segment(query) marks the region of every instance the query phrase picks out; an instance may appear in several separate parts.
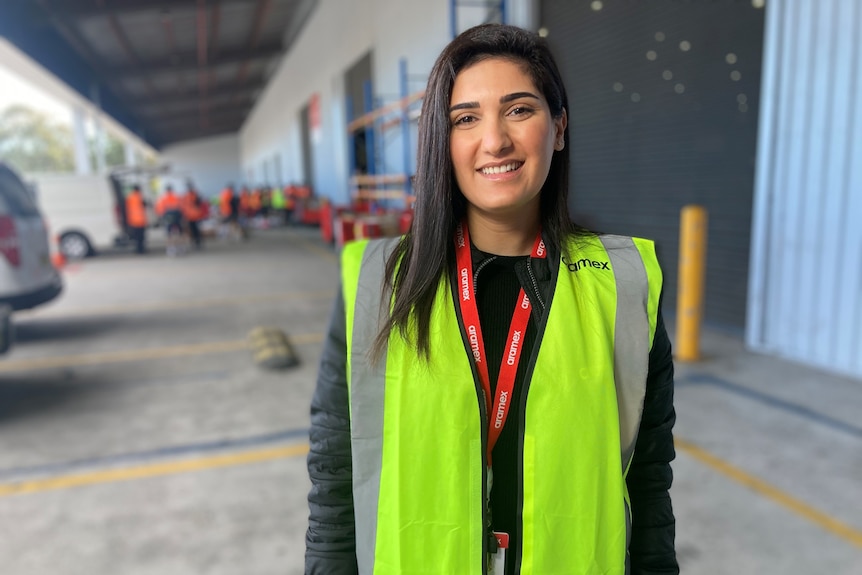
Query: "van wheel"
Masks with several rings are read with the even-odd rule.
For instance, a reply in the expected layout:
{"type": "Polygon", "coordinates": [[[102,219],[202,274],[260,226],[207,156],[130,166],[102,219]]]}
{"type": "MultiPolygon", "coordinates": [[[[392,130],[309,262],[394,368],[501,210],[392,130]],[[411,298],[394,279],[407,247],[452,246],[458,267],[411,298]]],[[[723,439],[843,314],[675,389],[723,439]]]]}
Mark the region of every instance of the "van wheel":
{"type": "Polygon", "coordinates": [[[85,258],[92,253],[92,248],[87,238],[82,234],[75,232],[70,232],[65,234],[60,238],[59,249],[67,259],[75,260],[85,258]]]}

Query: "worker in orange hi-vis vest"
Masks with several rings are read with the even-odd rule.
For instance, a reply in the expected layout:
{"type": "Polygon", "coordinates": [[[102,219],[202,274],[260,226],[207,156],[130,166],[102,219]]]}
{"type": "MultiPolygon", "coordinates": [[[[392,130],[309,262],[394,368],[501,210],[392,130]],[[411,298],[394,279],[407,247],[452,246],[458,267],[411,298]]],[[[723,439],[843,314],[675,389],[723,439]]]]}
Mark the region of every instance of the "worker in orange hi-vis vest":
{"type": "Polygon", "coordinates": [[[196,250],[202,248],[202,238],[200,228],[200,222],[207,216],[207,203],[203,201],[193,188],[189,187],[182,199],[182,209],[184,217],[187,223],[192,244],[196,250]]]}
{"type": "Polygon", "coordinates": [[[136,251],[139,255],[146,253],[146,230],[148,222],[146,207],[146,203],[139,186],[135,185],[125,200],[125,213],[128,237],[135,242],[136,251]]]}
{"type": "Polygon", "coordinates": [[[232,201],[235,194],[232,186],[227,186],[222,191],[220,195],[219,206],[219,212],[222,217],[222,221],[226,223],[228,222],[233,213],[232,205],[232,201]]]}
{"type": "Polygon", "coordinates": [[[171,186],[167,186],[163,195],[161,196],[156,204],[156,212],[161,218],[167,229],[167,245],[166,252],[168,256],[175,256],[181,253],[183,249],[184,240],[182,203],[180,199],[174,192],[171,186]]]}
{"type": "Polygon", "coordinates": [[[219,235],[221,238],[238,241],[243,235],[239,224],[240,212],[240,198],[236,193],[232,184],[222,190],[219,201],[219,213],[221,217],[221,225],[219,229],[219,235]]]}

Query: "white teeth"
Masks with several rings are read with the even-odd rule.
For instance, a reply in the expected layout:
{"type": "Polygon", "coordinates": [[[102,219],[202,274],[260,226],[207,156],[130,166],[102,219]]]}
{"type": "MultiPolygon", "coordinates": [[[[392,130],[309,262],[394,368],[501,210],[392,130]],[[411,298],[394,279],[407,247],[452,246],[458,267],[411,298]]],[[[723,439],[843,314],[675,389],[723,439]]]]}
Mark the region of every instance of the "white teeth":
{"type": "Polygon", "coordinates": [[[487,175],[504,173],[518,169],[520,167],[520,163],[511,163],[501,166],[489,167],[480,169],[482,173],[487,175]]]}

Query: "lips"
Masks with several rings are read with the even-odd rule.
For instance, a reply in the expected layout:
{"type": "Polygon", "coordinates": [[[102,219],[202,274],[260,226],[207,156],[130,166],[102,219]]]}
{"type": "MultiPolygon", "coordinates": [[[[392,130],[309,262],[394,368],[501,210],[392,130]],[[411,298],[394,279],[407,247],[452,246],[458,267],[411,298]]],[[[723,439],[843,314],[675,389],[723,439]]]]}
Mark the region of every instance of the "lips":
{"type": "Polygon", "coordinates": [[[485,175],[489,175],[502,174],[514,171],[520,168],[523,164],[523,162],[510,162],[505,164],[494,166],[487,166],[479,169],[478,171],[485,175]]]}

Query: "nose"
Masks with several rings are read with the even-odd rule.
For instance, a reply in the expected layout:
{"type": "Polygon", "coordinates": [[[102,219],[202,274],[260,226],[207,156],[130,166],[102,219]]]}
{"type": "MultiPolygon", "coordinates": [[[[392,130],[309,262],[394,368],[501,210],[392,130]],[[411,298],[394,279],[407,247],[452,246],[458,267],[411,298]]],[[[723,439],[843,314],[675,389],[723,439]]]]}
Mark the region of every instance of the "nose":
{"type": "Polygon", "coordinates": [[[484,123],[482,134],[482,147],[485,152],[495,156],[506,152],[512,144],[504,118],[489,118],[484,123]]]}

